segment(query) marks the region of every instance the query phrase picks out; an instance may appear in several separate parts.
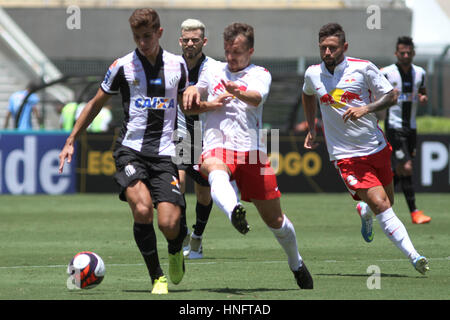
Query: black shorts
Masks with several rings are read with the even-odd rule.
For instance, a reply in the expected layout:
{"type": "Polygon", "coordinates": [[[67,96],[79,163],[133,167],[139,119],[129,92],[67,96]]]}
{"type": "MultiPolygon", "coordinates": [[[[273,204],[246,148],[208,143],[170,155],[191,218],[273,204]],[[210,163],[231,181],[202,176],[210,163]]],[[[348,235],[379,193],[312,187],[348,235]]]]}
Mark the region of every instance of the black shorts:
{"type": "Polygon", "coordinates": [[[124,146],[120,146],[115,150],[113,155],[115,160],[116,172],[114,176],[115,180],[120,186],[120,192],[119,197],[122,201],[126,201],[125,190],[129,186],[136,180],[140,180],[144,182],[148,188],[152,197],[152,201],[155,206],[161,202],[169,202],[185,208],[184,198],[179,188],[179,181],[178,170],[175,164],[172,162],[171,157],[159,156],[151,157],[143,156],[134,150],[124,146]]]}
{"type": "Polygon", "coordinates": [[[202,186],[208,187],[210,186],[208,180],[206,179],[200,174],[198,162],[200,161],[201,151],[202,153],[201,147],[197,147],[193,144],[187,144],[181,140],[177,146],[178,151],[178,155],[181,163],[177,165],[178,169],[184,171],[197,183],[202,186]],[[183,151],[187,151],[185,150],[189,150],[190,156],[184,159],[183,155],[183,151]],[[181,143],[185,143],[183,147],[181,147],[181,143]],[[195,158],[198,156],[198,159],[195,158]]]}
{"type": "Polygon", "coordinates": [[[406,161],[414,159],[416,154],[417,138],[417,131],[414,129],[405,129],[399,130],[391,129],[387,129],[386,134],[387,138],[393,149],[392,156],[392,165],[394,168],[400,163],[405,163],[406,161]]]}

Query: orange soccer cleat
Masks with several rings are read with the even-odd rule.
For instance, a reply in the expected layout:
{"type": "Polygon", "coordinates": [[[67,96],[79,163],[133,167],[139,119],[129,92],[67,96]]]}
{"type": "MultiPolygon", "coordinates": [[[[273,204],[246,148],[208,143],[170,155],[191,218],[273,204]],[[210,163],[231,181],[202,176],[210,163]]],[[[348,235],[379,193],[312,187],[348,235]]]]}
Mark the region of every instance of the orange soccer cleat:
{"type": "Polygon", "coordinates": [[[415,210],[415,211],[411,213],[411,217],[413,225],[414,224],[421,224],[428,223],[431,221],[431,217],[427,216],[420,210],[415,210]]]}

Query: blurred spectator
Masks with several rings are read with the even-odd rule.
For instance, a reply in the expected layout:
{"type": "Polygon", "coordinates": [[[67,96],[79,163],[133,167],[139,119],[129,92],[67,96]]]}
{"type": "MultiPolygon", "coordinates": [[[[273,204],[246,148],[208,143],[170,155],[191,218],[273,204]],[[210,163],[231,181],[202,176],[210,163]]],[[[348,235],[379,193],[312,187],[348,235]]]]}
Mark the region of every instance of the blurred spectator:
{"type": "Polygon", "coordinates": [[[105,105],[94,119],[87,129],[88,132],[108,132],[110,129],[112,121],[112,111],[111,113],[112,106],[110,105],[105,105]]]}
{"type": "MultiPolygon", "coordinates": [[[[62,108],[60,118],[60,123],[62,130],[67,131],[71,131],[76,121],[87,103],[83,103],[69,102],[62,108]]],[[[87,129],[88,132],[109,132],[112,122],[112,111],[111,113],[112,105],[105,105],[101,110],[94,120],[92,122],[87,129]]]]}
{"type": "Polygon", "coordinates": [[[71,131],[76,120],[77,111],[79,104],[75,102],[70,102],[68,103],[62,107],[60,114],[60,125],[62,130],[67,131],[71,131]]]}
{"type": "MultiPolygon", "coordinates": [[[[32,130],[32,113],[34,114],[39,124],[41,123],[40,115],[37,106],[40,100],[37,94],[33,93],[29,97],[26,103],[20,113],[19,118],[17,129],[20,130],[32,130]]],[[[25,90],[18,91],[12,94],[9,99],[8,111],[5,119],[4,128],[7,129],[9,125],[9,121],[12,115],[13,121],[13,127],[15,127],[16,118],[20,110],[20,108],[28,94],[36,89],[37,85],[33,82],[30,82],[27,86],[25,90]]]]}

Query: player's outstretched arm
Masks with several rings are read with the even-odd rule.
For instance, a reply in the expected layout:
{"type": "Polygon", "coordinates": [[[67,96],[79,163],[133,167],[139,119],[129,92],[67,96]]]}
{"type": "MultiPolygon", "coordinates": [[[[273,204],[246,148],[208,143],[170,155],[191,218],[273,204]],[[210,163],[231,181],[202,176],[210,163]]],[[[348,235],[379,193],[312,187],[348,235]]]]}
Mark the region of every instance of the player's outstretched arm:
{"type": "Polygon", "coordinates": [[[245,91],[241,90],[239,86],[234,82],[221,80],[221,82],[224,86],[228,93],[242,101],[252,106],[257,107],[258,107],[262,100],[261,94],[258,91],[252,90],[245,91]]]}
{"type": "Polygon", "coordinates": [[[225,93],[218,96],[213,100],[209,101],[201,101],[200,98],[201,94],[195,86],[191,86],[186,89],[183,95],[183,102],[180,106],[183,112],[188,115],[198,114],[214,110],[223,106],[232,96],[230,93],[225,93]]]}
{"type": "Polygon", "coordinates": [[[93,99],[92,99],[87,103],[76,122],[72,131],[68,138],[67,137],[66,142],[62,150],[59,155],[59,173],[62,173],[66,158],[68,163],[72,162],[72,158],[74,151],[74,144],[76,139],[89,125],[98,114],[104,105],[108,100],[110,96],[103,91],[104,90],[99,89],[93,99]]]}

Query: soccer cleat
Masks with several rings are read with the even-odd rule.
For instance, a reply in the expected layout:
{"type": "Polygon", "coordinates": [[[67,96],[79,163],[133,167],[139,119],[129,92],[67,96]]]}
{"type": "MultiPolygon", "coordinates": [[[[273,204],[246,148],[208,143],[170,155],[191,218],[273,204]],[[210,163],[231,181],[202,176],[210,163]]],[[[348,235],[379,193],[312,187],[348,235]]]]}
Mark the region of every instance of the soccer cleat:
{"type": "Polygon", "coordinates": [[[165,276],[160,276],[159,278],[154,280],[153,285],[152,294],[168,294],[168,285],[167,280],[165,276]]]}
{"type": "Polygon", "coordinates": [[[191,238],[188,230],[187,233],[183,241],[182,248],[184,257],[185,257],[189,256],[191,248],[190,245],[190,240],[191,238]]]}
{"type": "Polygon", "coordinates": [[[203,257],[202,238],[195,238],[191,236],[190,241],[190,248],[189,259],[202,259],[203,257]]]}
{"type": "Polygon", "coordinates": [[[297,282],[298,286],[302,289],[313,289],[313,279],[304,262],[303,262],[302,266],[296,271],[293,271],[293,273],[297,282]]]}
{"type": "Polygon", "coordinates": [[[373,220],[372,216],[368,215],[365,214],[367,210],[368,206],[365,202],[359,202],[356,207],[358,213],[361,219],[361,232],[363,239],[367,242],[372,242],[374,237],[373,226],[373,220]]]}
{"type": "Polygon", "coordinates": [[[246,214],[246,211],[244,207],[239,203],[238,203],[233,210],[231,217],[231,220],[232,224],[240,233],[245,234],[250,230],[250,228],[245,218],[246,214]]]}
{"type": "Polygon", "coordinates": [[[428,260],[423,256],[420,256],[416,258],[412,263],[415,268],[419,273],[424,274],[429,270],[428,260]]]}
{"type": "Polygon", "coordinates": [[[427,216],[420,210],[415,210],[415,211],[411,213],[411,217],[413,225],[414,224],[421,224],[428,223],[431,221],[431,217],[427,216]]]}
{"type": "Polygon", "coordinates": [[[170,254],[169,252],[169,277],[172,283],[176,284],[180,283],[183,277],[185,272],[184,257],[182,251],[183,250],[181,250],[174,254],[170,254]]]}

